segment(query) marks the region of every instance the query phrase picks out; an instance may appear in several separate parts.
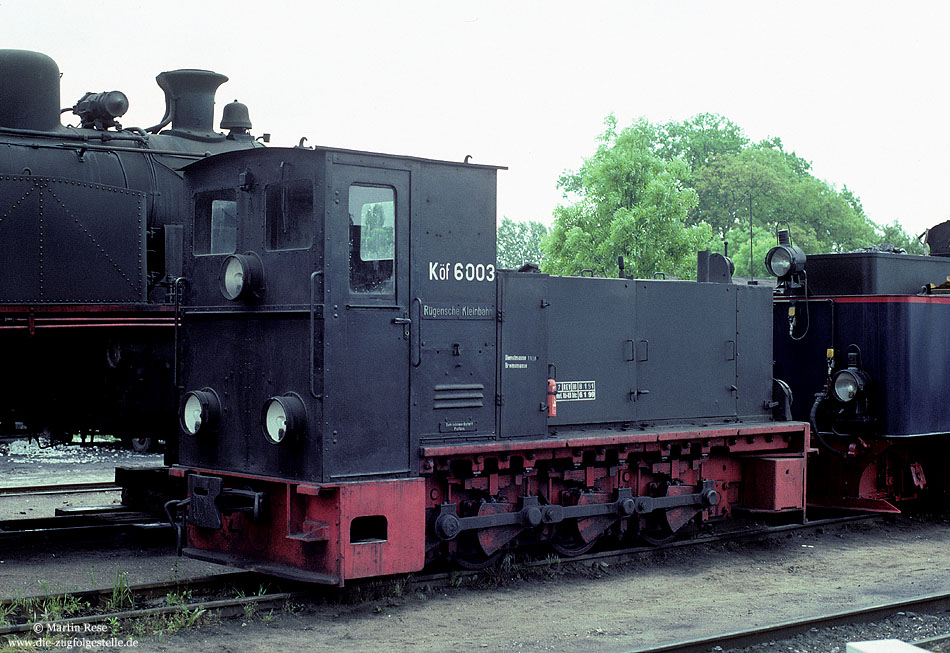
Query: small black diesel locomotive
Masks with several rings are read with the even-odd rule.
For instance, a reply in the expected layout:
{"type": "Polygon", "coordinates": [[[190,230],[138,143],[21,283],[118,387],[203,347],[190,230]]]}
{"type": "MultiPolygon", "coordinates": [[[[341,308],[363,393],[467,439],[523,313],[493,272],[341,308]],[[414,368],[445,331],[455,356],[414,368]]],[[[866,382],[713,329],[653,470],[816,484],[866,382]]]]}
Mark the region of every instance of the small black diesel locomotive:
{"type": "Polygon", "coordinates": [[[809,424],[786,420],[786,395],[772,379],[771,288],[735,285],[721,256],[700,257],[700,282],[566,277],[495,269],[496,167],[324,148],[231,152],[193,163],[185,171],[192,204],[184,235],[185,249],[179,356],[181,363],[180,458],[172,473],[187,478],[188,499],[169,508],[189,556],[337,586],[350,579],[416,571],[437,558],[476,567],[517,546],[550,546],[563,555],[580,554],[602,539],[636,535],[652,543],[669,537],[688,522],[724,518],[741,509],[802,518],[809,424]]]}
{"type": "Polygon", "coordinates": [[[789,384],[794,395],[793,418],[811,422],[813,439],[820,453],[809,462],[809,505],[881,512],[899,512],[898,502],[922,497],[929,488],[938,497],[949,489],[945,467],[950,453],[950,412],[947,408],[950,368],[947,364],[950,333],[950,221],[929,230],[930,256],[918,256],[890,251],[865,251],[807,256],[790,242],[787,232],[780,232],[780,243],[770,251],[767,264],[778,278],[774,308],[775,373],[789,384]]]}
{"type": "Polygon", "coordinates": [[[69,109],[60,109],[60,73],[55,61],[42,54],[19,50],[0,50],[0,326],[6,370],[0,389],[0,420],[4,431],[48,432],[55,438],[70,438],[74,433],[103,432],[120,436],[145,449],[160,433],[175,432],[176,396],[172,375],[175,280],[181,276],[183,183],[180,167],[207,154],[254,147],[246,106],[234,102],[226,107],[222,127],[231,131],[226,135],[212,131],[214,92],[228,78],[206,70],[180,70],[161,73],[156,79],[166,94],[166,115],[155,127],[123,129],[117,121],[128,109],[128,98],[119,91],[87,93],[69,109]],[[59,114],[70,111],[78,117],[80,127],[63,127],[59,114]]]}

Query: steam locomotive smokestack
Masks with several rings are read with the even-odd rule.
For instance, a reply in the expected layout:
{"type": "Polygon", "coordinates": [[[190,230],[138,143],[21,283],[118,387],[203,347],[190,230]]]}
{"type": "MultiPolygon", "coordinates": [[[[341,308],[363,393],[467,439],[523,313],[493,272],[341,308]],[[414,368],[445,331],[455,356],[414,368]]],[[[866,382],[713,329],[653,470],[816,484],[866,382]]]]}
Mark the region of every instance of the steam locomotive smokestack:
{"type": "Polygon", "coordinates": [[[57,131],[63,128],[59,119],[60,109],[60,71],[54,60],[46,55],[32,51],[0,49],[0,127],[45,131],[57,131]]]}
{"type": "Polygon", "coordinates": [[[160,73],[155,80],[166,94],[166,115],[172,124],[172,129],[165,133],[201,140],[217,140],[224,137],[213,131],[214,98],[217,88],[229,79],[225,76],[211,71],[185,69],[160,73]]]}

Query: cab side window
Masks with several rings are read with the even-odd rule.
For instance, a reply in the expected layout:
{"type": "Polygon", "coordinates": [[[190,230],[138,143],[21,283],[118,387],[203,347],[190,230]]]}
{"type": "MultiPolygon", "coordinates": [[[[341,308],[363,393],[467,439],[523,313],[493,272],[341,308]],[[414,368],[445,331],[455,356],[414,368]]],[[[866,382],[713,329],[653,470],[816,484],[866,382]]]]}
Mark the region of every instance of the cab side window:
{"type": "Polygon", "coordinates": [[[237,240],[237,210],[236,193],[233,189],[199,192],[195,198],[194,234],[193,250],[195,255],[226,254],[235,253],[237,240]]]}
{"type": "Polygon", "coordinates": [[[265,188],[265,219],[266,249],[271,250],[309,249],[313,242],[313,209],[314,199],[313,184],[311,180],[303,179],[270,184],[265,188]]]}
{"type": "Polygon", "coordinates": [[[355,184],[349,187],[349,253],[350,289],[352,293],[382,298],[395,298],[395,226],[397,217],[395,213],[395,191],[392,187],[355,184]]]}

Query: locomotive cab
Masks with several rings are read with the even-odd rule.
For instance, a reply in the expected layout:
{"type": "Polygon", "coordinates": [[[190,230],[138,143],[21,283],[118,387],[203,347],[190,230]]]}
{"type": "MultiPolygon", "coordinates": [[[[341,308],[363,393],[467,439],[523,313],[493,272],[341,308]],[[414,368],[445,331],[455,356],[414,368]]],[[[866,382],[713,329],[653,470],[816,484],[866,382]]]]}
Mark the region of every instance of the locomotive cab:
{"type": "MultiPolygon", "coordinates": [[[[198,456],[223,468],[246,464],[248,471],[321,482],[360,476],[404,476],[410,473],[410,438],[391,437],[394,428],[406,433],[410,419],[422,422],[421,397],[411,397],[410,373],[421,378],[436,374],[426,364],[430,359],[482,349],[483,362],[466,355],[464,369],[450,373],[438,366],[446,385],[460,386],[436,399],[456,406],[461,386],[479,386],[482,396],[494,396],[494,168],[328,150],[272,149],[247,158],[237,152],[189,167],[194,206],[186,237],[194,249],[186,267],[185,319],[191,323],[181,344],[187,390],[228,393],[217,421],[219,433],[243,432],[245,440],[225,443],[185,431],[182,447],[183,462],[198,456]],[[430,311],[449,310],[455,301],[480,309],[480,319],[467,324],[427,324],[424,337],[418,323],[430,311]],[[433,259],[433,249],[465,263],[458,270],[433,259]],[[447,207],[442,200],[451,184],[451,196],[470,194],[471,201],[447,207]],[[453,287],[447,282],[457,273],[470,281],[453,287]],[[422,303],[419,294],[445,301],[422,303]]],[[[476,435],[494,436],[492,401],[480,402],[487,411],[474,417],[476,435]]]]}
{"type": "MultiPolygon", "coordinates": [[[[272,149],[248,157],[235,152],[189,166],[188,176],[194,201],[192,223],[186,226],[186,287],[180,348],[182,385],[180,458],[181,464],[293,480],[297,495],[318,494],[329,498],[288,517],[299,531],[291,549],[313,540],[313,524],[338,520],[330,512],[341,509],[355,523],[351,537],[400,552],[371,555],[345,572],[348,577],[413,570],[421,566],[422,546],[399,535],[413,529],[386,522],[397,506],[418,505],[416,529],[424,532],[423,487],[411,452],[416,423],[431,401],[442,401],[451,413],[465,409],[465,430],[484,437],[494,436],[494,193],[496,168],[336,150],[272,149]],[[480,320],[463,323],[433,322],[422,337],[418,321],[437,304],[424,305],[409,290],[443,299],[437,306],[479,306],[480,320]],[[417,396],[409,379],[437,376],[435,398],[417,396]],[[361,479],[393,479],[352,496],[344,483],[361,479]],[[465,364],[443,369],[446,357],[465,351],[465,364]],[[434,250],[461,263],[460,271],[437,260],[434,250]],[[370,563],[374,560],[396,561],[382,570],[370,563]],[[477,405],[458,397],[478,393],[477,405]],[[449,287],[456,274],[469,282],[449,287]],[[313,512],[325,509],[329,513],[322,521],[313,512]],[[469,200],[446,204],[448,198],[469,200]]],[[[227,501],[252,510],[259,496],[234,494],[227,501]]],[[[287,565],[303,554],[294,549],[286,554],[287,565]]],[[[445,420],[454,430],[464,420],[445,420]]]]}

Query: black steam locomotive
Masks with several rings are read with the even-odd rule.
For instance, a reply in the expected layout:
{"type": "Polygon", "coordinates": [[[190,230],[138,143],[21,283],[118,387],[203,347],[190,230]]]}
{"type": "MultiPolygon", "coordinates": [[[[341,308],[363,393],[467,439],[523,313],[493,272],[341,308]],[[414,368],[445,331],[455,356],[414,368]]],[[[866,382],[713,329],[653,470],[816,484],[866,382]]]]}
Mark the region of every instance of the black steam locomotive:
{"type": "Polygon", "coordinates": [[[161,73],[156,79],[166,95],[166,115],[155,127],[123,129],[117,121],[128,110],[127,96],[117,91],[84,94],[71,109],[82,125],[65,128],[61,123],[60,73],[54,60],[34,52],[0,49],[0,323],[6,372],[0,386],[0,417],[5,431],[47,431],[55,438],[70,438],[74,433],[102,432],[121,436],[143,449],[163,433],[175,431],[176,394],[173,383],[173,334],[177,277],[181,276],[183,249],[183,165],[210,154],[255,147],[246,107],[236,102],[225,107],[223,125],[227,135],[212,131],[214,90],[228,78],[206,70],[180,70],[161,73]]]}
{"type": "Polygon", "coordinates": [[[950,488],[945,469],[950,452],[950,412],[946,396],[950,381],[947,353],[950,349],[950,221],[928,230],[931,256],[915,256],[889,251],[867,251],[807,256],[789,242],[787,233],[780,233],[780,242],[770,253],[767,263],[779,279],[774,310],[775,373],[794,391],[793,418],[811,422],[812,438],[820,453],[809,462],[809,505],[882,512],[899,512],[898,502],[922,497],[928,489],[940,497],[950,488]]]}
{"type": "Polygon", "coordinates": [[[727,262],[716,254],[700,257],[700,282],[562,277],[495,269],[495,167],[324,148],[230,152],[191,164],[184,172],[192,200],[185,226],[180,340],[181,380],[179,464],[171,472],[187,479],[188,497],[181,505],[186,555],[332,585],[362,577],[417,571],[436,558],[479,567],[515,546],[548,544],[563,555],[579,554],[603,539],[635,536],[653,543],[668,538],[688,522],[724,518],[739,510],[803,517],[809,429],[806,421],[789,421],[786,386],[772,379],[771,288],[732,284],[727,262]]]}

